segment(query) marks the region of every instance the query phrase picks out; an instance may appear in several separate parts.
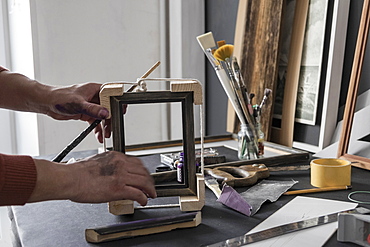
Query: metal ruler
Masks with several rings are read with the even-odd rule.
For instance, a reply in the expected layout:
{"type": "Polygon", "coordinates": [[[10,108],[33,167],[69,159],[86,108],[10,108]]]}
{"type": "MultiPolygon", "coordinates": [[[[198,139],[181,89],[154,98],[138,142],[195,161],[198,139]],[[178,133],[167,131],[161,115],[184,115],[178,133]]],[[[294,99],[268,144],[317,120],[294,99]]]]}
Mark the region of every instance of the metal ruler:
{"type": "MultiPolygon", "coordinates": [[[[290,233],[305,229],[337,221],[339,212],[327,215],[313,218],[286,224],[278,226],[250,234],[245,234],[239,237],[232,238],[227,240],[209,245],[205,246],[216,247],[233,247],[245,245],[256,242],[264,240],[283,235],[284,234],[290,233]]],[[[345,211],[348,212],[354,212],[352,211],[345,211]]]]}

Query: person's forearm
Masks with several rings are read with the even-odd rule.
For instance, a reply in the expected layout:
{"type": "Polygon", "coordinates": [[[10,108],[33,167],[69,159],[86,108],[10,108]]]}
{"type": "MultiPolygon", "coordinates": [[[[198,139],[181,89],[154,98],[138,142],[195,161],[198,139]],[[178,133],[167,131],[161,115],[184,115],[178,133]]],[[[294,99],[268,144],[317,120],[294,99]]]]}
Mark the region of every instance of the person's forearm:
{"type": "Polygon", "coordinates": [[[3,108],[20,111],[24,111],[40,113],[46,113],[48,110],[47,100],[49,99],[48,95],[49,95],[53,88],[53,87],[42,84],[23,75],[6,71],[2,71],[0,74],[0,108],[3,108]]]}
{"type": "Polygon", "coordinates": [[[40,160],[34,159],[37,171],[37,180],[35,188],[28,201],[29,202],[37,202],[51,200],[62,200],[69,199],[74,196],[72,196],[74,186],[76,181],[74,177],[72,177],[73,172],[71,169],[73,168],[66,165],[60,164],[44,160],[40,160]]]}

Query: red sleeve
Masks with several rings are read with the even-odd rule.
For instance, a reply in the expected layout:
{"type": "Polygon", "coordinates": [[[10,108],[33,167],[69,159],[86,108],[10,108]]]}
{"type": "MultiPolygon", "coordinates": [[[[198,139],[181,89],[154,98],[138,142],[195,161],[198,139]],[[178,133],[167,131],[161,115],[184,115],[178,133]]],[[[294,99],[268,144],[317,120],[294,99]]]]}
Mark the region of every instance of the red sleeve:
{"type": "Polygon", "coordinates": [[[34,161],[30,156],[8,155],[0,154],[0,206],[11,205],[23,205],[27,202],[33,191],[35,187],[37,178],[37,173],[34,161]]]}

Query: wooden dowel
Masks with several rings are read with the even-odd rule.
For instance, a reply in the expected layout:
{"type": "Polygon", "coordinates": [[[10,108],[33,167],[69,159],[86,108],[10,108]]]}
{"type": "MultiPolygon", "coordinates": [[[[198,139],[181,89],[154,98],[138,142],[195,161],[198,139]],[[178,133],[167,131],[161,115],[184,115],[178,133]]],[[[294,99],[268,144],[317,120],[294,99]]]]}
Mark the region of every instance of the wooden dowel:
{"type": "MultiPolygon", "coordinates": [[[[160,61],[157,61],[142,77],[140,78],[146,78],[160,65],[160,61]]],[[[131,92],[135,89],[137,85],[132,85],[127,91],[127,92],[131,92]]]]}

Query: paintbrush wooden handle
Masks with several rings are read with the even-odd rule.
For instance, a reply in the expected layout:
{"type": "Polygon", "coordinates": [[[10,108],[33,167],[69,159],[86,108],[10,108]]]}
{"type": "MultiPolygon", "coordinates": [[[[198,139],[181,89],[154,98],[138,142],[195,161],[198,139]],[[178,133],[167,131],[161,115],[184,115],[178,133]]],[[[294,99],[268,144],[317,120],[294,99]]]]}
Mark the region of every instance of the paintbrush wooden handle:
{"type": "MultiPolygon", "coordinates": [[[[140,78],[146,78],[160,65],[160,61],[157,61],[142,77],[140,78]]],[[[128,92],[132,92],[137,86],[138,85],[134,85],[130,87],[127,91],[128,92]]]]}
{"type": "Polygon", "coordinates": [[[232,87],[231,86],[230,80],[227,75],[224,69],[218,69],[220,70],[216,70],[216,73],[232,105],[238,117],[242,124],[246,124],[247,122],[245,118],[242,110],[238,100],[232,87]]]}

